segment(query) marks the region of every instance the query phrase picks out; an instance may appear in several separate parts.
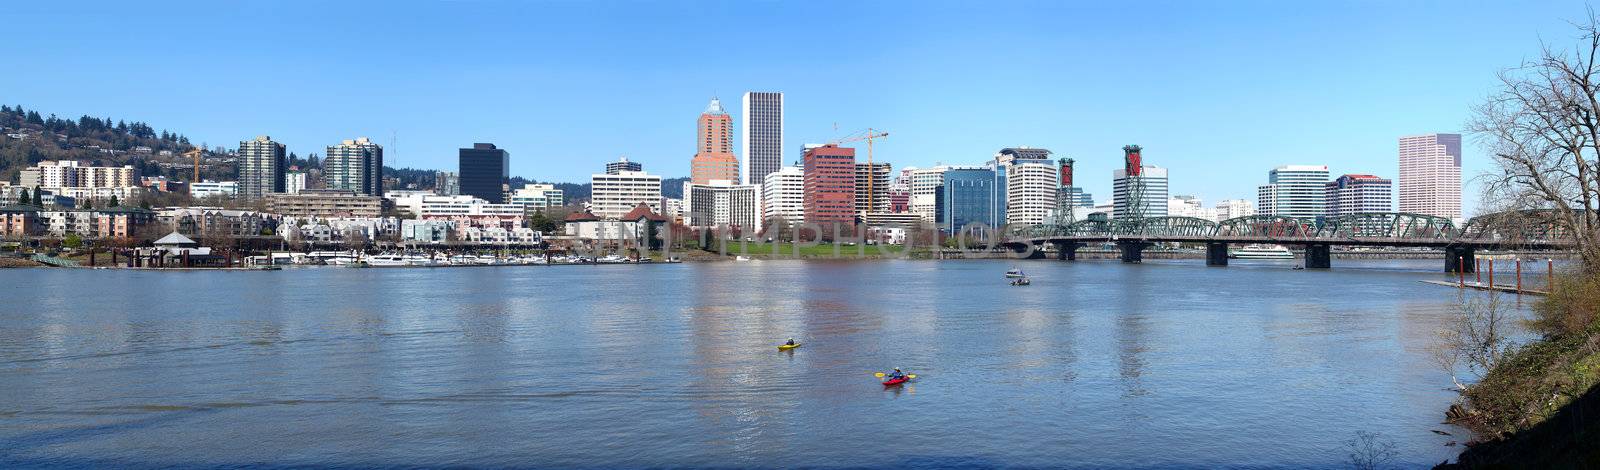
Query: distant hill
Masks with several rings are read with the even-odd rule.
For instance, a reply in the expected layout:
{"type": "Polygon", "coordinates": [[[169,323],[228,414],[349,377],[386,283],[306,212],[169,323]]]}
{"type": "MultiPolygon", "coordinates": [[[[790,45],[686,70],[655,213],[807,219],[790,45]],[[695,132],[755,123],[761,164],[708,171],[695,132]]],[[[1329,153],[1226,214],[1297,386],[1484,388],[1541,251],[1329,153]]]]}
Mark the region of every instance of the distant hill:
{"type": "MultiPolygon", "coordinates": [[[[24,168],[45,160],[79,160],[98,165],[134,165],[140,168],[142,174],[171,176],[175,173],[188,174],[192,166],[181,157],[182,153],[195,147],[185,135],[164,130],[158,131],[145,122],[83,116],[75,120],[60,118],[53,114],[43,115],[38,110],[28,110],[20,106],[0,105],[0,156],[0,179],[15,182],[18,173],[24,168]],[[159,153],[164,150],[173,152],[174,157],[160,157],[159,153]]],[[[232,164],[221,165],[205,164],[202,176],[232,174],[232,164]]]]}

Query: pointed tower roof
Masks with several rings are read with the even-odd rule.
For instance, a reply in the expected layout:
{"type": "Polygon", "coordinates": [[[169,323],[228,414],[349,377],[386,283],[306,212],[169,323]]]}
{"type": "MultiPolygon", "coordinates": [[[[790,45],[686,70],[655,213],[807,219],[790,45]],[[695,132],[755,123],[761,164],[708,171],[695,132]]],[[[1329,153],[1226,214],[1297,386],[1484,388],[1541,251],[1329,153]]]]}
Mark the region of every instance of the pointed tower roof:
{"type": "Polygon", "coordinates": [[[719,98],[713,97],[703,114],[714,115],[725,115],[727,114],[721,104],[719,98]]]}

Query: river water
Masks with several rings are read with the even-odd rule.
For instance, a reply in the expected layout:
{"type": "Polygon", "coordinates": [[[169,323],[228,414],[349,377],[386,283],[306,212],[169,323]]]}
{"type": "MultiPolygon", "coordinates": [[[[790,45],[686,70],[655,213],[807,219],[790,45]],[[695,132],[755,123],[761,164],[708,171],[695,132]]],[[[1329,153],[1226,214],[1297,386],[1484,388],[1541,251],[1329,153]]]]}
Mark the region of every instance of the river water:
{"type": "Polygon", "coordinates": [[[1376,432],[1399,451],[1396,463],[1419,468],[1452,458],[1466,439],[1459,429],[1439,424],[1450,400],[1449,379],[1429,358],[1428,345],[1457,300],[1457,291],[1416,281],[1443,278],[1441,261],[1336,261],[1333,271],[1293,271],[1287,263],[1257,262],[1207,269],[1199,259],[1127,265],[1113,261],[906,261],[766,261],[663,265],[390,269],[299,268],[273,272],[172,272],[52,269],[0,269],[0,467],[447,466],[614,468],[648,466],[717,467],[1169,467],[1173,466],[1342,467],[1357,431],[1376,432]],[[886,390],[871,373],[898,366],[920,377],[903,388],[886,390]],[[1012,288],[1001,276],[1013,265],[1029,271],[1034,285],[1012,288]],[[774,348],[789,336],[805,344],[790,354],[774,348]]]}

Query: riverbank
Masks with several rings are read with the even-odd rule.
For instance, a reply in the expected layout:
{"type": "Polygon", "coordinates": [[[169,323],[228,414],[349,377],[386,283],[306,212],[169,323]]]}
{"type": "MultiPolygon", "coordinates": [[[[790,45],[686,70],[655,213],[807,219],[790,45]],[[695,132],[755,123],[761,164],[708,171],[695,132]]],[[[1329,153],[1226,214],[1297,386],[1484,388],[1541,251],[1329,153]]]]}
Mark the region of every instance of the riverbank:
{"type": "Polygon", "coordinates": [[[1437,468],[1600,468],[1600,398],[1600,274],[1575,274],[1559,277],[1549,295],[1534,305],[1535,317],[1526,323],[1540,338],[1508,350],[1479,381],[1467,387],[1460,402],[1449,409],[1447,419],[1472,431],[1476,437],[1455,464],[1441,465],[1437,468]]]}

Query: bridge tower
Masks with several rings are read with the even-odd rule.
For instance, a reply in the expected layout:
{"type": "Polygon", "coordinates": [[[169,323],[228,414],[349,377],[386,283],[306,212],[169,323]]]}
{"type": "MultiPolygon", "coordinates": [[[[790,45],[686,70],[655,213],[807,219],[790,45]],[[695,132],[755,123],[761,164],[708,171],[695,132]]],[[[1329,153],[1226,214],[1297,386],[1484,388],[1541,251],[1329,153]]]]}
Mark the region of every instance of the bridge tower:
{"type": "Polygon", "coordinates": [[[1057,225],[1066,226],[1075,222],[1075,215],[1073,209],[1075,207],[1073,173],[1074,175],[1074,160],[1070,158],[1063,158],[1058,160],[1060,173],[1059,177],[1057,209],[1057,225]]]}
{"type": "Polygon", "coordinates": [[[1143,219],[1146,213],[1145,200],[1145,183],[1142,172],[1142,148],[1138,145],[1128,145],[1123,147],[1125,164],[1124,173],[1124,199],[1126,207],[1123,212],[1125,217],[1135,219],[1143,219]]]}

